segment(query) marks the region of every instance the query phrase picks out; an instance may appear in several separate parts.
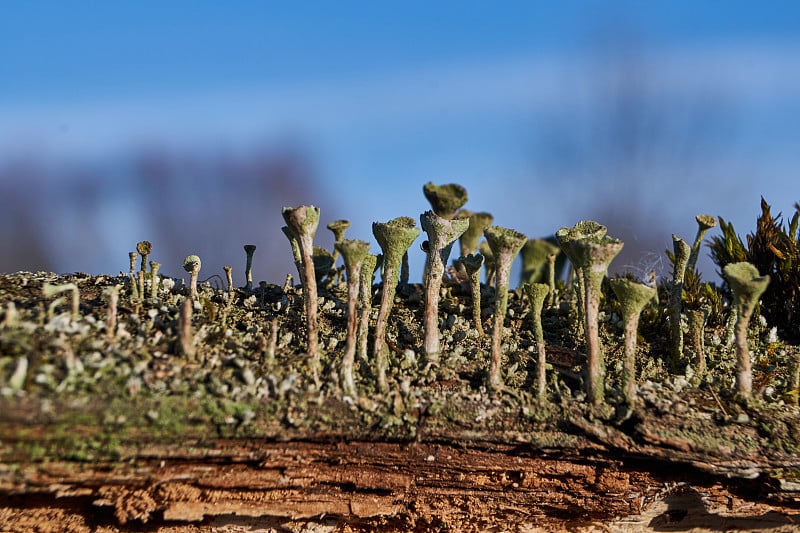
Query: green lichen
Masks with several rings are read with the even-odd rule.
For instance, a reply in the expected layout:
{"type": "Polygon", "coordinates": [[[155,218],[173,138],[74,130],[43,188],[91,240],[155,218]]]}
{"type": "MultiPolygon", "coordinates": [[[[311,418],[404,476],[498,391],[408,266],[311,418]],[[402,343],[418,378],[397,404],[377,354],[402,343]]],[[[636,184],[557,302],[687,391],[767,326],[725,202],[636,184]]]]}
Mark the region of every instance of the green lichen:
{"type": "Polygon", "coordinates": [[[633,405],[636,398],[636,360],[639,317],[645,306],[655,298],[656,288],[625,278],[616,278],[609,281],[611,288],[619,300],[621,313],[624,323],[625,344],[622,374],[622,389],[625,400],[628,405],[633,405]]]}
{"type": "Polygon", "coordinates": [[[730,285],[737,313],[737,319],[735,330],[737,364],[736,375],[736,393],[746,400],[752,397],[752,371],[751,362],[747,340],[747,331],[750,320],[759,298],[766,289],[770,281],[770,276],[761,276],[755,266],[746,262],[727,264],[723,270],[723,274],[730,285]]]}
{"type": "Polygon", "coordinates": [[[378,317],[375,328],[375,338],[373,350],[374,357],[378,363],[378,377],[379,385],[382,390],[386,389],[385,372],[385,360],[384,347],[387,325],[393,303],[402,259],[407,250],[420,234],[420,230],[413,219],[409,217],[399,217],[384,223],[375,222],[372,226],[373,234],[383,252],[382,283],[382,294],[378,317]]]}
{"type": "Polygon", "coordinates": [[[467,191],[463,186],[456,184],[436,185],[431,182],[429,182],[423,186],[423,191],[426,198],[430,203],[434,212],[439,216],[446,219],[451,219],[455,216],[457,211],[467,202],[468,198],[467,191]]]}
{"type": "Polygon", "coordinates": [[[537,283],[530,283],[522,285],[530,300],[531,309],[530,313],[536,342],[537,354],[537,397],[541,400],[545,398],[546,386],[546,354],[544,336],[541,315],[545,300],[550,291],[549,286],[545,284],[537,283]]]}
{"type": "Polygon", "coordinates": [[[442,279],[452,244],[469,227],[469,219],[449,219],[441,217],[433,211],[427,211],[420,216],[421,226],[428,236],[427,257],[425,268],[425,309],[423,323],[425,333],[424,348],[426,358],[429,363],[438,363],[440,352],[438,317],[438,309],[442,279]]]}
{"type": "Polygon", "coordinates": [[[492,357],[488,377],[488,386],[493,390],[500,390],[503,386],[500,375],[501,353],[501,344],[503,332],[503,326],[506,314],[508,297],[509,277],[512,262],[528,238],[523,234],[515,230],[497,226],[491,226],[484,231],[485,238],[494,255],[496,266],[496,289],[495,308],[492,338],[492,357]]]}
{"type": "Polygon", "coordinates": [[[621,250],[624,244],[620,241],[607,236],[605,226],[592,221],[581,221],[571,228],[562,228],[555,234],[560,246],[572,263],[574,268],[580,272],[583,285],[584,324],[588,351],[586,391],[589,402],[596,406],[604,402],[605,380],[605,367],[602,346],[600,342],[598,317],[602,283],[611,262],[621,250]]]}

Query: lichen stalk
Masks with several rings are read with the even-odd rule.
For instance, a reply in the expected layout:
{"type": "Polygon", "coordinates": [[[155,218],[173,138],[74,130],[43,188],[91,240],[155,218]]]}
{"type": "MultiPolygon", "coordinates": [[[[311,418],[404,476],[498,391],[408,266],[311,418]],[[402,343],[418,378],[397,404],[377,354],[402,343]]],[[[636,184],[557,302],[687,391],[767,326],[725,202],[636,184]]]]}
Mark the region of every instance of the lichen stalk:
{"type": "Polygon", "coordinates": [[[706,369],[706,362],[704,344],[704,328],[708,312],[707,310],[688,310],[687,314],[691,348],[695,356],[695,364],[694,375],[692,381],[696,387],[702,382],[706,369]]]}
{"type": "Polygon", "coordinates": [[[752,368],[747,339],[747,330],[754,310],[758,300],[768,286],[770,279],[770,275],[760,276],[756,266],[746,262],[739,262],[726,265],[723,270],[723,274],[731,289],[738,317],[735,327],[736,355],[737,359],[735,391],[737,395],[746,400],[752,398],[752,368]]]}
{"type": "MultiPolygon", "coordinates": [[[[364,258],[360,274],[359,305],[359,313],[360,319],[358,333],[358,353],[360,358],[364,361],[368,361],[368,332],[369,322],[372,306],[372,293],[374,273],[376,269],[378,260],[378,256],[369,254],[364,258]]],[[[383,373],[383,380],[385,385],[385,367],[383,373]]],[[[376,362],[376,367],[381,359],[380,356],[376,362]]]]}
{"type": "Polygon", "coordinates": [[[119,291],[120,285],[114,285],[105,289],[104,292],[108,298],[108,311],[106,321],[106,329],[107,337],[111,340],[115,339],[116,334],[118,310],[119,291]]]}
{"type": "Polygon", "coordinates": [[[246,253],[246,261],[245,274],[246,282],[245,289],[249,291],[253,289],[252,266],[253,258],[256,246],[251,244],[243,245],[244,250],[246,253]]]}
{"type": "Polygon", "coordinates": [[[426,275],[424,282],[425,289],[424,326],[424,350],[427,363],[437,363],[440,355],[440,337],[438,323],[438,309],[441,284],[452,243],[466,230],[469,224],[469,219],[447,219],[438,215],[433,211],[427,211],[420,216],[421,227],[428,237],[428,249],[425,269],[426,275]]]}
{"type": "Polygon", "coordinates": [[[277,317],[275,317],[271,320],[270,329],[270,335],[269,340],[266,351],[266,357],[267,361],[274,361],[277,343],[279,330],[279,326],[277,317]]]}
{"type": "Polygon", "coordinates": [[[545,272],[544,268],[548,261],[548,255],[556,253],[559,249],[558,246],[545,239],[529,239],[523,246],[519,256],[522,258],[522,266],[520,284],[529,283],[537,283],[544,279],[545,272]]]}
{"type": "Polygon", "coordinates": [[[190,298],[195,301],[198,297],[198,292],[197,285],[199,272],[201,268],[201,261],[198,255],[191,255],[184,258],[183,267],[190,275],[190,283],[189,287],[190,293],[190,298]]]}
{"type": "Polygon", "coordinates": [[[652,301],[656,294],[656,288],[625,278],[610,279],[610,285],[619,300],[624,324],[624,350],[622,374],[622,391],[626,404],[630,406],[634,404],[636,397],[636,375],[635,364],[637,347],[638,327],[641,312],[648,303],[652,301]]]}
{"type": "Polygon", "coordinates": [[[351,225],[350,221],[342,219],[330,222],[326,227],[329,230],[334,234],[334,249],[332,255],[334,268],[340,254],[335,245],[343,241],[346,231],[351,225]]]}
{"type": "Polygon", "coordinates": [[[474,213],[461,211],[469,216],[469,226],[459,239],[461,257],[465,257],[478,251],[479,242],[485,229],[493,223],[493,217],[490,213],[484,212],[474,213]]]}
{"type": "Polygon", "coordinates": [[[584,323],[587,348],[587,378],[585,386],[588,401],[594,405],[600,405],[604,400],[605,385],[604,380],[604,358],[599,336],[599,306],[601,295],[601,285],[611,262],[622,249],[623,243],[606,235],[606,227],[593,221],[581,221],[572,228],[561,228],[556,234],[559,245],[573,265],[576,274],[582,274],[583,287],[584,323]]]}
{"type": "Polygon", "coordinates": [[[479,337],[483,337],[485,333],[482,325],[481,308],[481,285],[480,281],[481,273],[481,269],[484,259],[481,254],[470,254],[462,258],[461,263],[464,267],[469,278],[472,304],[472,312],[474,327],[477,332],[479,337]]]}
{"type": "Polygon", "coordinates": [[[192,330],[193,303],[192,299],[185,299],[181,305],[179,319],[179,349],[181,354],[189,360],[194,360],[196,355],[192,330]]]}
{"type": "Polygon", "coordinates": [[[140,271],[145,273],[148,263],[149,255],[152,251],[152,246],[151,242],[147,241],[139,241],[136,247],[138,252],[141,256],[141,262],[140,271]]]}
{"type": "Polygon", "coordinates": [[[500,390],[503,386],[500,374],[501,354],[501,347],[503,332],[503,328],[507,307],[510,270],[514,259],[526,241],[525,235],[512,229],[495,226],[491,226],[484,231],[485,238],[493,253],[496,265],[495,280],[495,307],[492,336],[492,353],[488,379],[488,387],[492,390],[500,390]]]}
{"type": "Polygon", "coordinates": [[[406,251],[402,256],[398,288],[402,291],[406,291],[409,281],[409,273],[410,269],[408,252],[406,251]]]}
{"type": "Polygon", "coordinates": [[[230,305],[233,297],[233,287],[232,270],[232,266],[228,265],[222,267],[225,273],[227,286],[227,300],[230,305]]]}
{"type": "Polygon", "coordinates": [[[373,234],[383,252],[382,283],[382,291],[379,312],[375,327],[373,353],[378,364],[379,380],[379,386],[382,390],[386,387],[385,378],[385,364],[380,364],[384,359],[384,346],[388,320],[393,304],[403,256],[420,233],[415,221],[409,217],[399,217],[384,223],[375,222],[372,226],[373,234]]]}
{"type": "Polygon", "coordinates": [[[150,266],[151,298],[153,300],[157,300],[158,296],[158,290],[160,283],[160,279],[158,274],[160,267],[160,263],[153,261],[148,262],[150,266]]]}
{"type": "Polygon", "coordinates": [[[73,283],[69,283],[58,285],[53,285],[46,282],[42,287],[42,293],[45,298],[49,298],[59,293],[69,291],[71,294],[71,318],[76,321],[79,317],[80,294],[78,286],[73,283]]]}
{"type": "Polygon", "coordinates": [[[129,274],[131,294],[131,300],[135,301],[139,299],[138,284],[135,271],[138,254],[137,252],[129,252],[130,267],[129,274]]]}
{"type": "Polygon", "coordinates": [[[702,214],[695,217],[698,226],[698,230],[694,241],[692,245],[691,250],[686,267],[686,271],[693,271],[696,267],[702,242],[709,229],[714,228],[717,224],[717,219],[712,215],[706,215],[702,214]]]}
{"type": "Polygon", "coordinates": [[[138,292],[142,301],[146,298],[145,287],[145,283],[146,271],[143,269],[139,271],[138,276],[137,282],[138,286],[138,292]]]}
{"type": "Polygon", "coordinates": [[[530,312],[532,321],[537,351],[537,398],[542,401],[545,398],[546,388],[546,352],[541,315],[545,300],[550,290],[548,285],[539,283],[522,285],[528,296],[531,308],[530,312]]]}
{"type": "Polygon", "coordinates": [[[683,360],[683,333],[681,325],[682,297],[686,267],[691,251],[689,245],[682,239],[673,234],[674,264],[673,280],[670,295],[669,305],[670,327],[670,346],[671,366],[673,371],[676,371],[679,363],[683,360]]]}
{"type": "Polygon", "coordinates": [[[282,213],[289,229],[296,239],[301,256],[303,269],[302,270],[303,294],[307,323],[307,350],[312,362],[312,369],[316,376],[319,369],[318,316],[317,289],[313,259],[313,241],[319,221],[320,209],[313,206],[300,206],[296,208],[284,208],[282,213]]]}
{"type": "Polygon", "coordinates": [[[557,256],[557,253],[551,253],[547,255],[548,267],[548,279],[549,291],[548,306],[552,308],[558,303],[557,298],[557,294],[555,280],[555,264],[557,256]]]}
{"type": "Polygon", "coordinates": [[[359,299],[360,275],[364,261],[369,254],[369,243],[357,240],[342,240],[334,246],[342,256],[346,270],[348,294],[346,347],[341,366],[340,378],[344,395],[354,396],[356,392],[353,369],[357,345],[357,332],[358,318],[357,307],[359,299]]]}

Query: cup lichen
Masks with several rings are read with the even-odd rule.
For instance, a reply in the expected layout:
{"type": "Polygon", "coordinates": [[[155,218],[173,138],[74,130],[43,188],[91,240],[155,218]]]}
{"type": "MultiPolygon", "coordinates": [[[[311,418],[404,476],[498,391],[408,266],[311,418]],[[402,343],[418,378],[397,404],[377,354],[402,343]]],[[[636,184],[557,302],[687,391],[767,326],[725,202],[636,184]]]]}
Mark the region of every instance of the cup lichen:
{"type": "Polygon", "coordinates": [[[152,243],[145,240],[137,243],[136,247],[137,251],[141,256],[141,262],[140,271],[145,273],[148,262],[149,255],[152,251],[152,243]]]}
{"type": "Polygon", "coordinates": [[[593,405],[599,405],[604,402],[605,388],[605,368],[603,352],[599,336],[599,307],[602,282],[606,275],[611,262],[622,249],[624,243],[606,235],[607,231],[606,227],[594,221],[581,221],[571,228],[561,228],[556,234],[559,245],[573,265],[583,283],[583,317],[587,348],[587,377],[585,388],[588,400],[593,405]]]}
{"type": "Polygon", "coordinates": [[[747,339],[747,331],[751,317],[760,297],[766,289],[770,281],[770,275],[761,276],[755,266],[747,262],[739,262],[726,265],[723,270],[723,274],[731,289],[734,305],[737,311],[737,319],[735,328],[736,354],[737,359],[735,388],[737,395],[746,400],[752,398],[752,368],[747,339]]]}
{"type": "Polygon", "coordinates": [[[479,337],[484,337],[484,330],[482,325],[481,308],[481,286],[480,279],[482,266],[485,258],[479,253],[470,254],[461,258],[461,262],[469,279],[472,305],[473,323],[479,337]]]}
{"type": "Polygon", "coordinates": [[[150,271],[151,295],[151,300],[155,301],[158,297],[158,291],[160,284],[160,279],[158,275],[159,270],[161,265],[157,262],[151,260],[149,261],[150,271]]]}
{"type": "Polygon", "coordinates": [[[493,223],[493,216],[487,212],[472,213],[467,211],[462,210],[458,215],[468,215],[469,221],[468,229],[463,233],[459,239],[461,257],[465,257],[478,251],[479,242],[485,229],[493,223]]]}
{"type": "Polygon", "coordinates": [[[441,284],[452,244],[467,228],[469,224],[469,218],[446,219],[440,216],[433,211],[426,211],[420,215],[421,226],[428,236],[424,286],[425,290],[425,303],[423,323],[424,331],[424,350],[427,363],[438,363],[440,350],[440,344],[438,320],[438,310],[441,284]]]}
{"type": "Polygon", "coordinates": [[[416,227],[416,222],[411,217],[397,217],[385,223],[374,222],[372,226],[373,233],[383,253],[382,278],[382,289],[381,300],[374,335],[373,353],[376,361],[378,372],[379,387],[382,391],[386,388],[385,373],[385,358],[384,349],[386,329],[393,304],[402,259],[407,250],[420,234],[420,229],[416,227]]]}
{"type": "Polygon", "coordinates": [[[468,199],[467,191],[463,186],[454,183],[442,185],[436,185],[431,182],[427,182],[423,187],[423,193],[431,205],[434,212],[442,218],[449,220],[454,218],[458,210],[465,205],[468,199]]]}
{"type": "Polygon", "coordinates": [[[691,272],[695,269],[699,254],[702,242],[708,230],[717,226],[717,219],[713,215],[701,214],[695,217],[698,226],[698,230],[694,241],[692,245],[690,254],[687,261],[686,270],[691,272]]]}
{"type": "Polygon", "coordinates": [[[334,248],[332,256],[335,265],[340,253],[335,245],[343,241],[346,230],[351,226],[350,220],[340,219],[331,222],[326,225],[326,228],[334,234],[334,248]]]}
{"type": "Polygon", "coordinates": [[[297,245],[302,260],[301,279],[303,286],[303,294],[307,323],[307,348],[308,354],[311,359],[312,371],[315,376],[319,369],[318,319],[317,315],[318,309],[316,280],[313,256],[313,242],[319,222],[320,212],[318,207],[301,205],[295,208],[283,207],[282,214],[290,234],[297,245]]]}
{"type": "Polygon", "coordinates": [[[246,258],[245,275],[246,281],[245,290],[248,291],[253,290],[252,264],[253,262],[254,253],[256,249],[256,245],[251,244],[247,244],[243,246],[243,248],[246,254],[246,258]]]}
{"type": "Polygon", "coordinates": [[[348,294],[346,347],[342,362],[340,373],[340,378],[344,394],[352,397],[356,396],[356,391],[353,370],[356,350],[358,317],[357,312],[357,307],[359,299],[360,275],[365,260],[369,254],[370,243],[359,240],[342,240],[335,244],[335,248],[342,256],[346,270],[348,294]]]}
{"type": "Polygon", "coordinates": [[[670,293],[669,308],[670,330],[670,353],[672,370],[677,371],[678,366],[683,360],[683,335],[681,319],[683,304],[683,292],[686,268],[692,248],[682,239],[673,234],[673,248],[674,252],[673,277],[670,293]]]}
{"type": "Polygon", "coordinates": [[[190,292],[190,298],[195,301],[198,297],[197,283],[199,272],[201,268],[201,261],[198,255],[189,255],[184,259],[183,266],[184,270],[190,274],[190,284],[189,288],[190,292]]]}
{"type": "Polygon", "coordinates": [[[374,274],[379,264],[379,255],[369,254],[364,258],[360,274],[359,307],[360,319],[358,333],[358,349],[359,357],[364,361],[368,361],[368,345],[369,323],[370,315],[372,307],[372,298],[374,274]]]}
{"type": "Polygon", "coordinates": [[[537,398],[542,401],[545,398],[546,388],[546,350],[541,315],[545,300],[550,290],[548,284],[536,283],[527,283],[522,286],[528,297],[531,308],[530,312],[532,321],[537,351],[537,398]]]}
{"type": "Polygon", "coordinates": [[[538,283],[542,281],[547,273],[545,268],[548,263],[548,255],[555,254],[559,251],[559,247],[545,239],[537,238],[539,239],[529,239],[523,246],[520,253],[522,261],[522,265],[520,285],[527,283],[538,283]]]}
{"type": "Polygon", "coordinates": [[[492,353],[487,385],[490,390],[496,391],[502,389],[503,385],[500,373],[501,355],[501,344],[503,332],[503,328],[507,307],[510,269],[514,259],[528,238],[523,234],[515,230],[498,226],[490,226],[484,232],[486,241],[491,249],[496,262],[495,305],[492,339],[492,353]]]}
{"type": "Polygon", "coordinates": [[[651,302],[656,294],[656,288],[625,278],[615,278],[608,281],[612,290],[618,298],[624,326],[624,353],[622,369],[622,389],[625,402],[630,406],[634,404],[636,397],[636,372],[635,368],[639,318],[644,307],[651,302]]]}

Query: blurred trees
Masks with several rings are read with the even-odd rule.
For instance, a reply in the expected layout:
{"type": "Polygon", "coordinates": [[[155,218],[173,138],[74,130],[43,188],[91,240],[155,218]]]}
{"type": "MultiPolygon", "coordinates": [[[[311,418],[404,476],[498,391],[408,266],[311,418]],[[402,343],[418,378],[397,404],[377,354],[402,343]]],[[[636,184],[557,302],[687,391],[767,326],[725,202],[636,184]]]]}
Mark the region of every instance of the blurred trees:
{"type": "Polygon", "coordinates": [[[612,266],[612,270],[632,270],[639,275],[666,267],[663,251],[671,246],[671,234],[687,229],[692,233],[681,236],[689,239],[694,232],[694,215],[707,212],[714,203],[705,203],[699,191],[714,188],[707,185],[718,180],[718,169],[708,166],[726,147],[733,130],[730,110],[724,94],[688,92],[680,76],[692,76],[688,66],[666,62],[664,55],[655,59],[648,56],[640,39],[624,30],[609,32],[610,38],[598,42],[583,64],[585,68],[563,81],[579,88],[580,99],[566,103],[540,124],[541,132],[535,147],[537,169],[553,195],[555,190],[563,199],[564,205],[578,219],[593,219],[609,227],[609,234],[625,242],[625,247],[612,266]]]}
{"type": "MultiPolygon", "coordinates": [[[[186,151],[157,147],[139,150],[131,156],[114,158],[106,162],[84,161],[56,165],[30,157],[0,164],[0,271],[35,270],[80,271],[112,273],[127,269],[127,254],[139,240],[149,240],[154,243],[153,258],[163,264],[162,271],[168,275],[181,276],[180,262],[187,254],[196,253],[210,266],[209,275],[231,263],[237,283],[242,279],[244,266],[243,244],[257,244],[254,271],[258,278],[278,283],[293,268],[288,244],[281,232],[281,207],[322,201],[309,159],[297,146],[281,146],[247,153],[186,151]]],[[[327,196],[324,201],[331,216],[334,208],[327,196]]]]}

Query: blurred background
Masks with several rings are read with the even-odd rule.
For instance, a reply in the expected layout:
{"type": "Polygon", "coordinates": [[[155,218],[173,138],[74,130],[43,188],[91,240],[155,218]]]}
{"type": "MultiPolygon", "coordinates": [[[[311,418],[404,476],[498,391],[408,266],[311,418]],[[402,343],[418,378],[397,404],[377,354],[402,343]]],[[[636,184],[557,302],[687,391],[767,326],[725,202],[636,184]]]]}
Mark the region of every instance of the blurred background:
{"type": "MultiPolygon", "coordinates": [[[[164,274],[180,276],[185,255],[200,254],[207,277],[233,264],[235,282],[243,285],[244,243],[257,244],[254,277],[278,284],[294,269],[288,242],[281,232],[281,207],[312,203],[322,208],[317,243],[330,248],[333,239],[325,224],[341,217],[353,222],[346,236],[372,241],[371,222],[418,215],[429,207],[421,192],[424,182],[463,184],[469,191],[468,210],[493,212],[496,223],[538,238],[581,219],[597,219],[627,245],[611,271],[662,269],[673,232],[691,242],[699,212],[724,216],[742,234],[753,231],[761,197],[789,216],[800,197],[800,5],[797,1],[679,0],[656,2],[614,0],[383,2],[224,2],[197,0],[110,2],[72,1],[5,3],[0,26],[0,272],[27,270],[102,273],[128,271],[128,254],[139,240],[151,240],[164,274]]],[[[412,280],[422,275],[423,253],[412,246],[412,280]]],[[[705,252],[700,265],[707,279],[716,277],[705,252]]]]}

